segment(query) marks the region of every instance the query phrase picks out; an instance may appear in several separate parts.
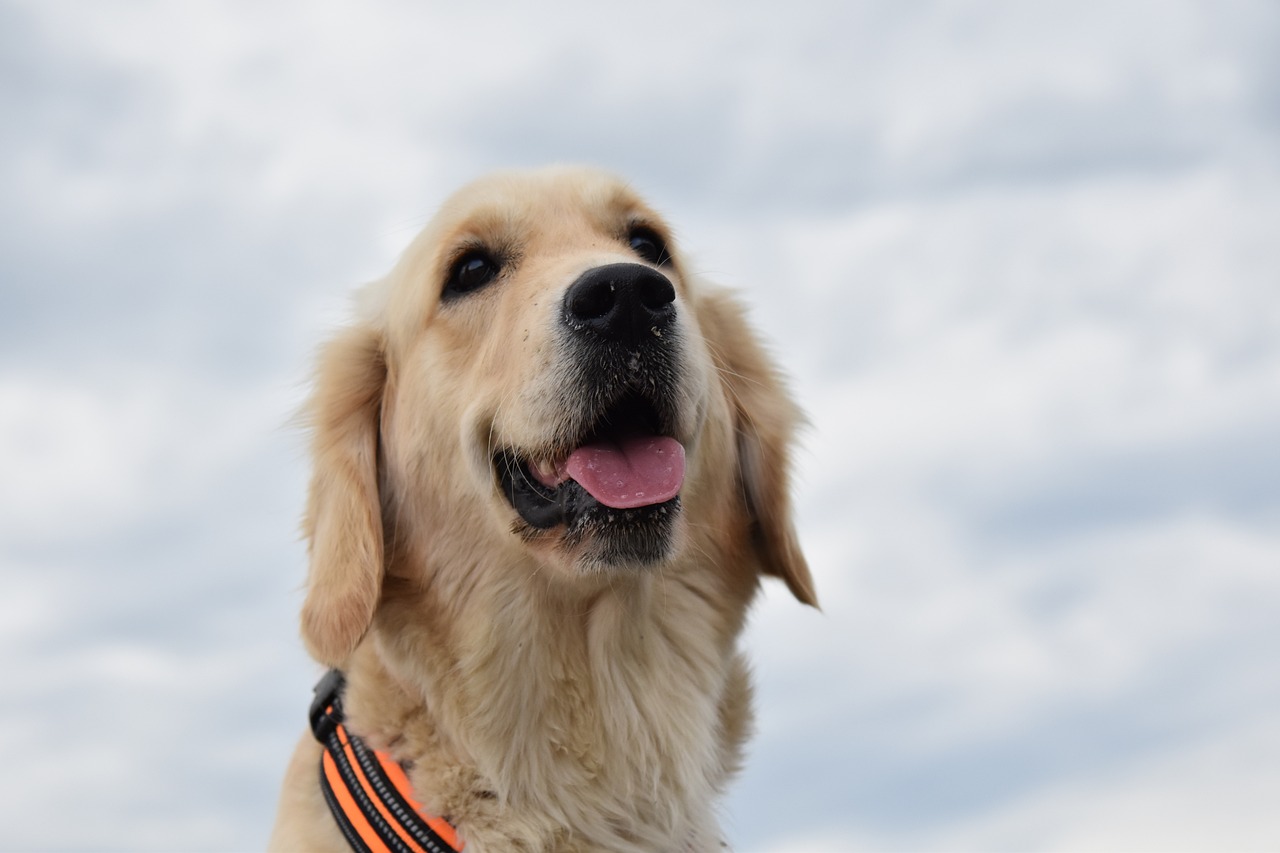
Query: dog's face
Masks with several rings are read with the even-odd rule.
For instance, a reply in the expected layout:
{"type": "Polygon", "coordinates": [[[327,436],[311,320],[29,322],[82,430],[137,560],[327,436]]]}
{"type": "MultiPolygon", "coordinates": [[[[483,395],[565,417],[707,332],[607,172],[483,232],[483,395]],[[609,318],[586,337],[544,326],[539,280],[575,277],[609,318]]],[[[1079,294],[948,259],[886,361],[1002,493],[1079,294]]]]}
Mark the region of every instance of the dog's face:
{"type": "Polygon", "coordinates": [[[682,524],[681,492],[707,416],[710,359],[704,347],[681,263],[664,222],[624,186],[593,173],[556,173],[492,178],[454,197],[425,241],[421,330],[398,356],[399,384],[384,422],[409,464],[425,443],[445,443],[455,461],[453,476],[464,481],[489,514],[558,572],[572,574],[645,568],[670,556],[682,524]]]}
{"type": "Polygon", "coordinates": [[[375,608],[388,554],[382,546],[417,537],[416,561],[456,560],[478,572],[486,565],[533,559],[556,583],[589,586],[678,560],[690,549],[689,526],[717,524],[743,538],[760,571],[782,576],[800,599],[813,604],[812,587],[791,527],[787,497],[787,451],[796,413],[735,307],[721,291],[700,292],[662,219],[620,181],[596,171],[556,169],[498,176],[473,184],[450,199],[388,277],[367,294],[366,321],[330,346],[322,363],[314,406],[316,471],[308,520],[313,564],[303,630],[316,657],[334,664],[359,640],[375,608]]]}

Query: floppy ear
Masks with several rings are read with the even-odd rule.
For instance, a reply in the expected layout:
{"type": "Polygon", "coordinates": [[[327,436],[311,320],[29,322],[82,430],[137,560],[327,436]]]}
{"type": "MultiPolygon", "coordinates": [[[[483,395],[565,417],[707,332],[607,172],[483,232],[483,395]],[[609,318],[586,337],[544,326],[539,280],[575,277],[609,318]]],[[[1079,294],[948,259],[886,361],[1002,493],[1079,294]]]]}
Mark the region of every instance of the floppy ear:
{"type": "Polygon", "coordinates": [[[745,319],[742,307],[727,292],[713,290],[702,297],[699,314],[721,381],[725,386],[734,412],[739,473],[753,525],[752,533],[762,572],[782,578],[798,601],[818,607],[812,577],[798,542],[792,518],[790,494],[790,450],[796,428],[804,418],[786,391],[785,384],[745,319]]]}
{"type": "Polygon", "coordinates": [[[350,655],[370,625],[381,590],[383,573],[384,545],[378,485],[378,444],[380,412],[386,375],[382,338],[370,327],[355,327],[340,334],[322,350],[309,412],[312,431],[313,470],[304,530],[309,542],[310,563],[306,598],[302,611],[302,635],[310,655],[325,664],[337,668],[350,655]]]}

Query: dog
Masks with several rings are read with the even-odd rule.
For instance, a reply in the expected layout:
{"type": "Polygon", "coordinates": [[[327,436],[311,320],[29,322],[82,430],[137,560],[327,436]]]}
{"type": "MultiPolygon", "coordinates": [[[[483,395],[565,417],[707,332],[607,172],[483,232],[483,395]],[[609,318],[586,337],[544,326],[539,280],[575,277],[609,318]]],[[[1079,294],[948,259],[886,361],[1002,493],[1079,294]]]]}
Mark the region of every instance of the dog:
{"type": "MultiPolygon", "coordinates": [[[[356,321],[324,346],[309,407],[313,469],[304,526],[310,560],[300,630],[310,656],[346,677],[341,699],[346,728],[404,772],[417,806],[447,822],[466,851],[702,851],[724,845],[713,807],[739,766],[751,725],[751,688],[737,640],[763,575],[779,577],[800,602],[817,607],[814,585],[794,529],[789,489],[791,447],[801,415],[733,295],[695,275],[664,220],[622,180],[593,168],[555,167],[486,177],[451,196],[386,277],[362,290],[356,321]]],[[[309,732],[300,741],[285,775],[271,850],[349,850],[319,784],[323,747],[309,732]]]]}

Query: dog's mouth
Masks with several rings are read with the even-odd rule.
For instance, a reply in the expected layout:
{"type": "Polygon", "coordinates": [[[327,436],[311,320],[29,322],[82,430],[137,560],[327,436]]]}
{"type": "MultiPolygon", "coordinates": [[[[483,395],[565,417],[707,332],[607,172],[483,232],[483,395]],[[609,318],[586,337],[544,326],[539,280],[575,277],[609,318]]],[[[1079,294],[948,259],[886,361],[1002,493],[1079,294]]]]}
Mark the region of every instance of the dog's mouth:
{"type": "Polygon", "coordinates": [[[533,535],[564,524],[566,536],[577,541],[590,535],[610,541],[602,557],[646,561],[659,559],[677,511],[685,473],[685,450],[652,402],[630,392],[604,410],[594,423],[577,439],[545,452],[525,453],[505,448],[494,455],[493,463],[502,492],[533,535]]]}

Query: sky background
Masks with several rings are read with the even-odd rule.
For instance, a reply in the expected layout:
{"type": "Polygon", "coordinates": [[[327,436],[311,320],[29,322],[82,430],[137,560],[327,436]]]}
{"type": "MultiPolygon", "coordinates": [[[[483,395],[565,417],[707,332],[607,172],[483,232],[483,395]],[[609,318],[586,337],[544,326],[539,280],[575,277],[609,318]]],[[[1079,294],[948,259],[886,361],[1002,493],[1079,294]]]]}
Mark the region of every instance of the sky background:
{"type": "Polygon", "coordinates": [[[1236,2],[538,4],[0,2],[0,584],[0,849],[249,850],[265,844],[286,759],[303,726],[315,670],[296,639],[305,557],[297,532],[307,471],[303,437],[292,425],[316,347],[343,320],[353,288],[384,273],[448,192],[493,167],[590,162],[625,174],[673,223],[701,272],[742,291],[811,418],[796,484],[800,529],[825,609],[803,609],[771,581],[744,638],[757,671],[759,724],[747,767],[724,804],[724,826],[740,851],[913,850],[1276,849],[1280,835],[1280,5],[1236,2]]]}

